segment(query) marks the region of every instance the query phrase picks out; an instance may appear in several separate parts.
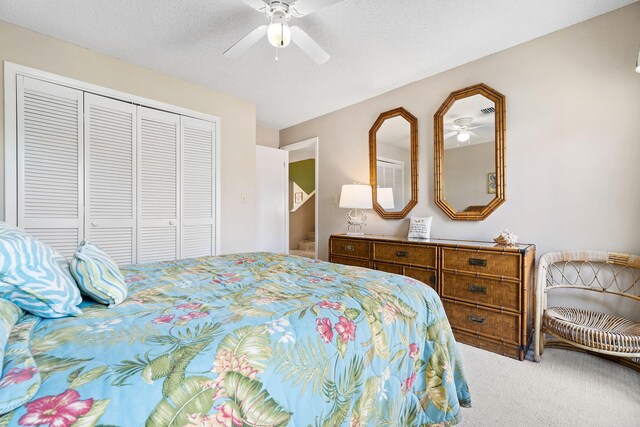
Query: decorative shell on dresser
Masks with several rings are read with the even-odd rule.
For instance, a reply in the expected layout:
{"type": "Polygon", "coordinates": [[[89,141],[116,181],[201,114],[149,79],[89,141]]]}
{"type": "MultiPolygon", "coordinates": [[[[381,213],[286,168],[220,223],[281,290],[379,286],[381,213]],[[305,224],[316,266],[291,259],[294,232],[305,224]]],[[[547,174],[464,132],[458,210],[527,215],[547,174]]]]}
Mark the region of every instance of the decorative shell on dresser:
{"type": "Polygon", "coordinates": [[[500,233],[501,234],[493,239],[496,243],[497,243],[501,245],[508,246],[513,246],[517,245],[518,241],[518,236],[511,232],[506,229],[504,231],[500,233]]]}

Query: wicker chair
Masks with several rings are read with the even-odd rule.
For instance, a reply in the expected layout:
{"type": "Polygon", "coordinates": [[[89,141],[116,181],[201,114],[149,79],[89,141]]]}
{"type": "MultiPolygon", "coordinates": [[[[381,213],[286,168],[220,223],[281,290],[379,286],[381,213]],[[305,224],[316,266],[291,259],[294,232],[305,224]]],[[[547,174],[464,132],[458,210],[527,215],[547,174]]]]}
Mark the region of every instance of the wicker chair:
{"type": "Polygon", "coordinates": [[[534,335],[534,359],[539,362],[545,346],[580,349],[614,357],[622,363],[640,371],[640,327],[640,323],[617,316],[583,309],[564,307],[547,307],[547,293],[562,288],[611,294],[629,298],[640,303],[640,256],[613,253],[602,251],[560,251],[545,254],[540,258],[537,271],[534,335]],[[545,344],[545,333],[558,339],[545,344]]]}

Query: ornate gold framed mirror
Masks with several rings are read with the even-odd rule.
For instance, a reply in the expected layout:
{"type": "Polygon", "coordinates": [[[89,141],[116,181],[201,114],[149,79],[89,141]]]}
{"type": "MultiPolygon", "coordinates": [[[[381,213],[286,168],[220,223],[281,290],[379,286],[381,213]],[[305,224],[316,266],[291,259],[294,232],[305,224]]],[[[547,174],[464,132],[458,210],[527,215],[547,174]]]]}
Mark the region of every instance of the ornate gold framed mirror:
{"type": "Polygon", "coordinates": [[[369,132],[370,182],[373,192],[373,208],[380,217],[387,219],[402,219],[415,207],[418,201],[417,174],[417,166],[418,144],[417,118],[404,108],[400,107],[380,114],[369,132]]]}
{"type": "Polygon", "coordinates": [[[475,221],[483,220],[505,201],[505,96],[484,84],[478,84],[451,93],[434,116],[435,180],[435,202],[451,219],[475,221]]]}

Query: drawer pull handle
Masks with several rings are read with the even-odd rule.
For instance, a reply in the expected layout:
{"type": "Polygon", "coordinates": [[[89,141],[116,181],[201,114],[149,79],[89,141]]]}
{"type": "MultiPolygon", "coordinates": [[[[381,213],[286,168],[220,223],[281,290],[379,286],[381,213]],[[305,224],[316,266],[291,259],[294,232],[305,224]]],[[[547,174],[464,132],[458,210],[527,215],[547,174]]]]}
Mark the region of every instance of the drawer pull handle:
{"type": "Polygon", "coordinates": [[[479,324],[484,324],[485,322],[485,318],[472,315],[469,315],[468,318],[469,321],[479,324]]]}
{"type": "Polygon", "coordinates": [[[431,285],[436,285],[437,281],[436,275],[435,274],[430,277],[429,281],[431,285]]]}
{"type": "Polygon", "coordinates": [[[351,252],[355,251],[355,246],[351,245],[345,245],[344,248],[345,251],[351,252]]]}
{"type": "Polygon", "coordinates": [[[487,260],[485,259],[473,258],[469,258],[469,264],[473,266],[487,267],[487,260]]]}
{"type": "Polygon", "coordinates": [[[407,257],[409,256],[409,252],[407,251],[396,251],[396,256],[399,257],[407,257]]]}
{"type": "Polygon", "coordinates": [[[487,294],[487,287],[470,284],[468,287],[469,292],[474,293],[487,294]]]}

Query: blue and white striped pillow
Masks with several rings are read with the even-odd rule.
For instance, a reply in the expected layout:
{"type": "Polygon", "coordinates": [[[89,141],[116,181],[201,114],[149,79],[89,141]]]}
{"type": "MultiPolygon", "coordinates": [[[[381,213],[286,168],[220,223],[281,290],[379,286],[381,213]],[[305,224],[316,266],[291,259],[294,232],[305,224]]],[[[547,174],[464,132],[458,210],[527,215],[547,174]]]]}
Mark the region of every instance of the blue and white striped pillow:
{"type": "Polygon", "coordinates": [[[107,304],[112,307],[121,303],[126,299],[128,290],[123,277],[116,263],[102,250],[97,246],[85,240],[80,245],[70,263],[70,270],[76,282],[82,293],[100,303],[107,304]]]}
{"type": "Polygon", "coordinates": [[[80,293],[69,271],[69,265],[66,258],[47,245],[19,229],[0,221],[0,297],[12,302],[24,310],[37,316],[48,318],[55,318],[82,314],[81,310],[77,307],[82,301],[80,293]]]}

